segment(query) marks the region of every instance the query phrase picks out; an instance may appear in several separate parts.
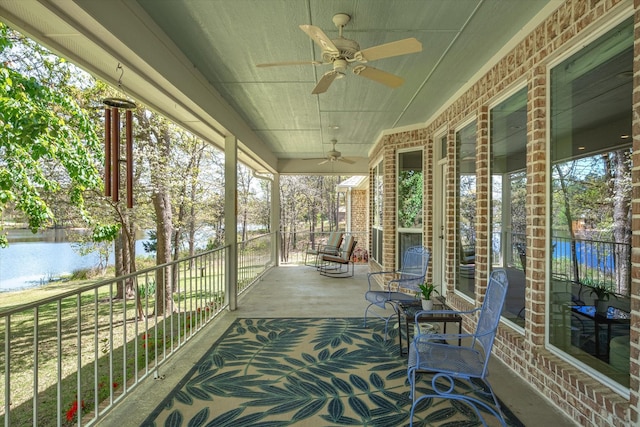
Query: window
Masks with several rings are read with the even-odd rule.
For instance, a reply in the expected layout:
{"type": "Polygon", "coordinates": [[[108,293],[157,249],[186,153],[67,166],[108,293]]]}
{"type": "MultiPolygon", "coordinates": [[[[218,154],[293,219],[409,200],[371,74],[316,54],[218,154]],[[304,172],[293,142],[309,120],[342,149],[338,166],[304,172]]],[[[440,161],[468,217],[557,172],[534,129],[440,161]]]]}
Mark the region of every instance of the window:
{"type": "Polygon", "coordinates": [[[629,386],[629,313],[631,210],[631,144],[630,140],[632,117],[633,21],[629,19],[551,70],[550,201],[550,263],[551,269],[547,331],[549,343],[576,360],[625,387],[629,386]],[[613,295],[606,301],[598,295],[597,289],[605,289],[613,295]]]}
{"type": "Polygon", "coordinates": [[[398,224],[398,242],[397,265],[401,267],[401,263],[402,257],[406,249],[411,246],[422,245],[423,203],[423,195],[424,191],[423,178],[423,155],[422,150],[418,151],[404,152],[398,154],[397,198],[398,224]]]}
{"type": "Polygon", "coordinates": [[[457,202],[456,217],[457,231],[456,250],[457,258],[456,281],[455,287],[459,291],[471,298],[475,298],[474,291],[476,229],[475,231],[476,212],[476,125],[475,121],[456,132],[456,151],[457,191],[457,202]]]}
{"type": "Polygon", "coordinates": [[[384,176],[383,161],[382,161],[373,168],[373,210],[373,222],[371,235],[372,239],[371,258],[382,265],[382,259],[383,229],[382,225],[383,215],[384,176]]]}
{"type": "Polygon", "coordinates": [[[525,288],[525,271],[526,193],[527,89],[523,88],[490,110],[490,145],[491,201],[491,245],[490,256],[491,268],[504,268],[507,272],[509,280],[509,289],[502,315],[520,326],[524,326],[525,288]]]}

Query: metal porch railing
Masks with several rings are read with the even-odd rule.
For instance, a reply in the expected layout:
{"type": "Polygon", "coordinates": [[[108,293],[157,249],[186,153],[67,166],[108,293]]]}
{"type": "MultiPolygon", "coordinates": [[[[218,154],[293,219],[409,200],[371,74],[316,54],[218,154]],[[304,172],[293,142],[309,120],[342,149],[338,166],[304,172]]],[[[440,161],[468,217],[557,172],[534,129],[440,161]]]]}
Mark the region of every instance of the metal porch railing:
{"type": "MultiPolygon", "coordinates": [[[[229,247],[224,247],[124,276],[81,286],[75,290],[0,310],[0,426],[34,426],[93,425],[143,380],[150,376],[158,377],[160,367],[199,331],[228,306],[226,269],[229,247]],[[174,308],[166,314],[161,313],[156,298],[156,286],[166,280],[171,282],[172,296],[168,305],[174,308]]],[[[238,293],[244,291],[270,266],[272,233],[239,244],[238,257],[239,282],[238,293]]]]}

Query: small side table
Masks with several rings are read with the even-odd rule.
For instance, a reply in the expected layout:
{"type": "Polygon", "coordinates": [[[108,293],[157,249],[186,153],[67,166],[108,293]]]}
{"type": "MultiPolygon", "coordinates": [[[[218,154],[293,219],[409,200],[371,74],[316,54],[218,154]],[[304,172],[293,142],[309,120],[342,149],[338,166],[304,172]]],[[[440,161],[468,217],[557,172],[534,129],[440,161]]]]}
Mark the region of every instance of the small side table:
{"type": "MultiPolygon", "coordinates": [[[[413,323],[417,312],[422,311],[421,301],[419,299],[409,302],[402,302],[398,304],[398,311],[399,329],[398,333],[400,350],[401,355],[408,354],[410,342],[411,342],[409,330],[409,325],[413,323]],[[402,318],[404,318],[405,324],[405,333],[407,340],[407,349],[406,353],[403,352],[402,335],[402,318]]],[[[458,323],[458,333],[462,335],[462,316],[455,314],[450,314],[436,313],[430,314],[427,311],[416,320],[420,323],[443,323],[443,333],[446,333],[448,323],[458,323]]],[[[433,310],[450,310],[443,298],[439,297],[434,300],[433,310]]],[[[458,345],[461,345],[461,339],[458,339],[458,345]]]]}

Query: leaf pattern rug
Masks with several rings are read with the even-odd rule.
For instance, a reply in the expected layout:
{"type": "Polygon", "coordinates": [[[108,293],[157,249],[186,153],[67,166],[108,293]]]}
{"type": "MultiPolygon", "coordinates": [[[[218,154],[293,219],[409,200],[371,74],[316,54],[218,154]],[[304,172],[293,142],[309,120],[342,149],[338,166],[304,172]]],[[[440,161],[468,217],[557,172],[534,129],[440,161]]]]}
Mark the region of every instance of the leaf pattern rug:
{"type": "MultiPolygon", "coordinates": [[[[145,421],[144,426],[234,427],[317,426],[379,426],[384,427],[408,425],[411,406],[407,376],[406,356],[400,356],[395,329],[388,340],[384,340],[384,323],[376,319],[370,321],[365,329],[362,325],[362,318],[320,319],[287,318],[283,319],[237,319],[187,375],[145,421]]],[[[414,417],[414,426],[470,426],[482,424],[473,410],[456,400],[426,399],[414,417]]],[[[520,421],[502,405],[509,426],[521,426],[520,421]]],[[[429,389],[430,380],[421,381],[418,394],[429,389]]],[[[471,393],[472,385],[460,383],[471,393]]],[[[487,415],[486,419],[490,424],[496,420],[487,415]]]]}

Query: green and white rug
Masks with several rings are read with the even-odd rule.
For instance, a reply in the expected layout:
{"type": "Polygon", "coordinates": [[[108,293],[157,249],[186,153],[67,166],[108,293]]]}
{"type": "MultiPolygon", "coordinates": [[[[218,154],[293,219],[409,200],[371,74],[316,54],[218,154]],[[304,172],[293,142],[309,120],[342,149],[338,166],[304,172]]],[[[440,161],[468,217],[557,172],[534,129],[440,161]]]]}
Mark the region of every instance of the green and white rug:
{"type": "MultiPolygon", "coordinates": [[[[411,406],[406,369],[406,357],[400,357],[396,336],[384,341],[384,323],[375,319],[364,329],[360,318],[324,319],[239,319],[230,327],[164,401],[144,422],[144,426],[272,427],[277,426],[408,426],[411,406]]],[[[456,401],[441,399],[427,399],[413,419],[415,427],[436,425],[463,426],[482,425],[472,409],[456,401]]],[[[523,425],[503,406],[508,425],[523,425]]],[[[423,390],[431,384],[425,380],[419,387],[423,390]]],[[[496,421],[487,415],[487,422],[496,421]]],[[[470,394],[473,387],[466,385],[470,394]]]]}

